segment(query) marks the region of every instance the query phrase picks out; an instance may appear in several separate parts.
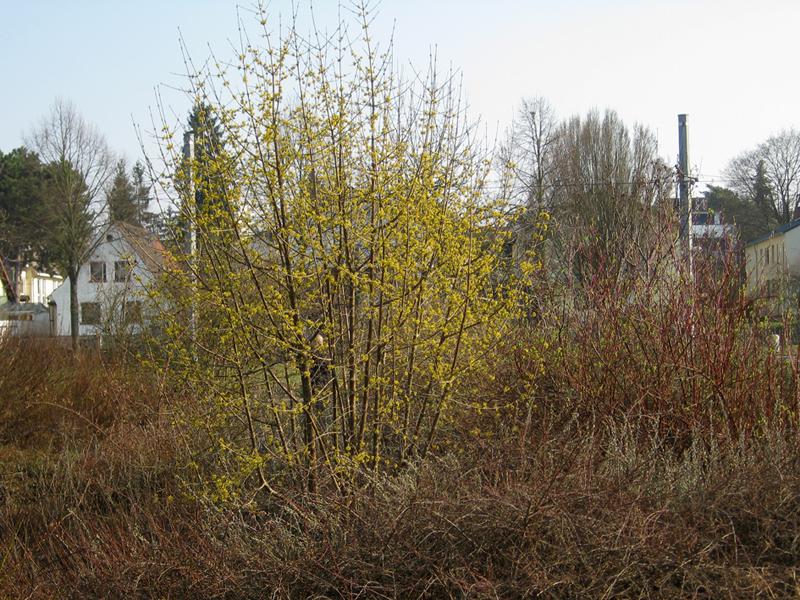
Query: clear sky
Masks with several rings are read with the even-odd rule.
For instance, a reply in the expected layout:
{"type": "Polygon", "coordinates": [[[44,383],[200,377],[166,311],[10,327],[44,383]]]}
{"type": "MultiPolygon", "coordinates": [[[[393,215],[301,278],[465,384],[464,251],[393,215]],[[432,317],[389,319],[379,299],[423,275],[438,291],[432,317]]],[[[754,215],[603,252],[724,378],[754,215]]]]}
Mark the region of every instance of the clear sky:
{"type": "MultiPolygon", "coordinates": [[[[480,117],[490,135],[507,127],[521,97],[539,95],[547,97],[563,118],[595,107],[616,109],[627,123],[642,122],[657,132],[662,156],[673,163],[677,152],[677,113],[689,113],[690,157],[702,181],[715,181],[731,158],[784,128],[800,127],[798,31],[800,27],[800,0],[483,0],[385,0],[378,4],[375,34],[385,39],[394,26],[396,60],[424,67],[430,50],[436,48],[441,66],[460,68],[472,116],[480,117]]],[[[229,40],[236,38],[237,13],[235,0],[0,0],[0,150],[7,151],[22,144],[22,137],[58,97],[70,98],[85,117],[100,129],[117,152],[134,161],[140,154],[133,122],[151,130],[149,112],[159,87],[176,120],[184,120],[190,101],[170,88],[180,87],[185,70],[178,40],[180,31],[194,59],[201,62],[211,47],[218,55],[231,55],[229,40]]],[[[332,27],[337,11],[337,0],[315,0],[316,23],[332,27]]],[[[271,12],[289,14],[291,1],[274,0],[267,5],[271,12]]]]}

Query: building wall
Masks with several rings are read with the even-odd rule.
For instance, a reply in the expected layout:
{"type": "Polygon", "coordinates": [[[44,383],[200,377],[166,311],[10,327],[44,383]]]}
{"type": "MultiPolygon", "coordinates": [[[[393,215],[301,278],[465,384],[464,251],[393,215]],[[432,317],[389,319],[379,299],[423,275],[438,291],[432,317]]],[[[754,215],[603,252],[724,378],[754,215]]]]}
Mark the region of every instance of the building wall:
{"type": "Polygon", "coordinates": [[[800,279],[800,226],[781,234],[776,234],[769,238],[746,248],[747,293],[753,297],[761,297],[767,300],[767,306],[772,316],[779,316],[792,306],[796,306],[796,298],[797,284],[800,279]]]}
{"type": "Polygon", "coordinates": [[[48,313],[32,315],[30,320],[0,320],[0,337],[6,335],[18,337],[45,337],[50,335],[50,322],[48,313]]]}
{"type": "Polygon", "coordinates": [[[800,226],[789,231],[784,236],[785,271],[792,277],[800,277],[800,226]]]}
{"type": "Polygon", "coordinates": [[[790,257],[794,257],[791,247],[787,253],[786,234],[779,234],[755,244],[746,247],[747,290],[749,294],[756,295],[761,293],[774,282],[783,279],[787,271],[787,263],[790,257]]]}
{"type": "Polygon", "coordinates": [[[47,304],[51,295],[55,290],[63,281],[63,277],[38,272],[33,266],[28,266],[20,272],[20,282],[19,295],[28,296],[29,302],[36,303],[47,304]]]}
{"type": "MultiPolygon", "coordinates": [[[[110,320],[119,317],[118,311],[124,302],[145,301],[144,287],[152,280],[152,276],[145,268],[133,248],[112,228],[103,234],[103,240],[81,268],[78,277],[79,331],[80,336],[95,335],[102,332],[110,320]],[[90,303],[99,304],[101,316],[99,324],[87,324],[84,312],[85,305],[90,303]],[[116,261],[130,261],[132,265],[130,274],[126,281],[115,281],[115,265],[116,261]],[[105,265],[105,281],[92,281],[91,263],[101,263],[105,265]]],[[[56,306],[57,313],[56,320],[57,335],[70,336],[70,281],[67,279],[53,292],[51,297],[56,306]]]]}

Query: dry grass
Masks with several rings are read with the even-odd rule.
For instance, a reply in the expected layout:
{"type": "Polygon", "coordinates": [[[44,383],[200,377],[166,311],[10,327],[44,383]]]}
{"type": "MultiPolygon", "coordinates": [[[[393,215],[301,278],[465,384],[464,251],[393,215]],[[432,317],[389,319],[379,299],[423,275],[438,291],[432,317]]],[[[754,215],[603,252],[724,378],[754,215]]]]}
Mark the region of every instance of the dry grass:
{"type": "Polygon", "coordinates": [[[111,481],[114,464],[94,464],[94,480],[103,482],[98,490],[72,479],[66,496],[83,499],[32,539],[15,538],[5,557],[3,593],[13,597],[49,598],[67,590],[72,597],[210,598],[505,597],[792,597],[799,592],[797,557],[800,553],[800,467],[796,441],[773,437],[729,451],[694,446],[678,457],[655,441],[643,448],[627,428],[612,428],[598,436],[573,424],[551,434],[547,443],[528,447],[525,453],[494,443],[460,456],[439,457],[399,475],[377,477],[370,487],[348,497],[305,497],[300,515],[278,501],[236,510],[222,510],[163,496],[164,480],[143,477],[142,464],[132,465],[111,481]],[[114,488],[120,496],[110,499],[101,490],[114,488]]]}
{"type": "Polygon", "coordinates": [[[213,506],[188,496],[185,484],[187,456],[174,437],[165,408],[177,402],[135,363],[88,354],[76,359],[63,350],[9,345],[0,352],[1,412],[0,596],[12,598],[630,598],[786,598],[800,595],[800,451],[796,410],[796,366],[775,354],[749,305],[720,284],[688,297],[684,287],[662,288],[657,303],[640,287],[623,294],[599,284],[584,299],[590,310],[563,311],[559,322],[542,310],[540,322],[506,342],[493,358],[494,378],[475,379],[460,398],[473,394],[483,411],[469,411],[443,432],[438,449],[423,462],[391,473],[365,473],[365,485],[342,494],[322,486],[315,496],[287,483],[277,496],[260,496],[242,506],[213,506]],[[545,341],[551,346],[540,354],[525,351],[545,341]],[[697,334],[703,343],[682,344],[689,332],[697,334]]]}

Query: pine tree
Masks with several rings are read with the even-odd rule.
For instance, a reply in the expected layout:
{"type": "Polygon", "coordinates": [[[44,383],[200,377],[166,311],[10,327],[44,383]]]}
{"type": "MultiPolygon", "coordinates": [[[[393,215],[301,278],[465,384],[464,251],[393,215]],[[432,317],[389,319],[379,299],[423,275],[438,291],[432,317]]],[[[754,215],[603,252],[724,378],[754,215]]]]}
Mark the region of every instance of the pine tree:
{"type": "Polygon", "coordinates": [[[222,188],[218,185],[220,177],[215,177],[206,166],[215,163],[223,152],[224,143],[222,130],[211,106],[201,102],[197,102],[191,112],[187,121],[188,129],[194,133],[195,155],[195,161],[198,166],[198,175],[195,182],[195,200],[196,208],[199,213],[206,213],[219,204],[222,188]]]}
{"type": "Polygon", "coordinates": [[[126,165],[124,160],[119,160],[116,165],[112,181],[107,196],[110,220],[113,222],[123,222],[133,224],[140,224],[140,211],[136,196],[136,190],[127,173],[126,165]]]}
{"type": "Polygon", "coordinates": [[[782,215],[777,212],[774,201],[772,189],[767,178],[765,165],[763,160],[760,160],[757,165],[753,181],[753,202],[764,216],[774,214],[775,218],[779,220],[783,217],[783,222],[788,222],[791,215],[782,215]]]}
{"type": "Polygon", "coordinates": [[[17,148],[6,154],[0,153],[0,261],[3,265],[0,269],[0,278],[7,297],[16,298],[16,270],[29,261],[35,261],[41,266],[48,267],[48,255],[44,233],[48,228],[48,212],[45,208],[45,196],[49,173],[47,167],[41,163],[37,154],[24,148],[17,148]]]}

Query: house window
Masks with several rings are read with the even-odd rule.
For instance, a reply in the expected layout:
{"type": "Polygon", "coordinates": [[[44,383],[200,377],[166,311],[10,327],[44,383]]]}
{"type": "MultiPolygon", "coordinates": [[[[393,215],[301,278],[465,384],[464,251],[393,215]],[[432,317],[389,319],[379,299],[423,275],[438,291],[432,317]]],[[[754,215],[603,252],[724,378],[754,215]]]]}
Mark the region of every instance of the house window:
{"type": "Polygon", "coordinates": [[[106,280],[106,267],[105,262],[96,261],[92,261],[90,264],[90,282],[96,283],[105,282],[106,280]]]}
{"type": "Polygon", "coordinates": [[[99,303],[91,302],[81,303],[80,308],[81,323],[87,325],[99,325],[101,320],[101,308],[99,303]]]}
{"type": "Polygon", "coordinates": [[[114,266],[114,282],[125,282],[129,280],[132,266],[129,261],[115,261],[114,266]]]}
{"type": "Polygon", "coordinates": [[[129,301],[124,304],[124,317],[126,322],[131,323],[141,323],[142,319],[142,305],[141,301],[129,301]]]}

